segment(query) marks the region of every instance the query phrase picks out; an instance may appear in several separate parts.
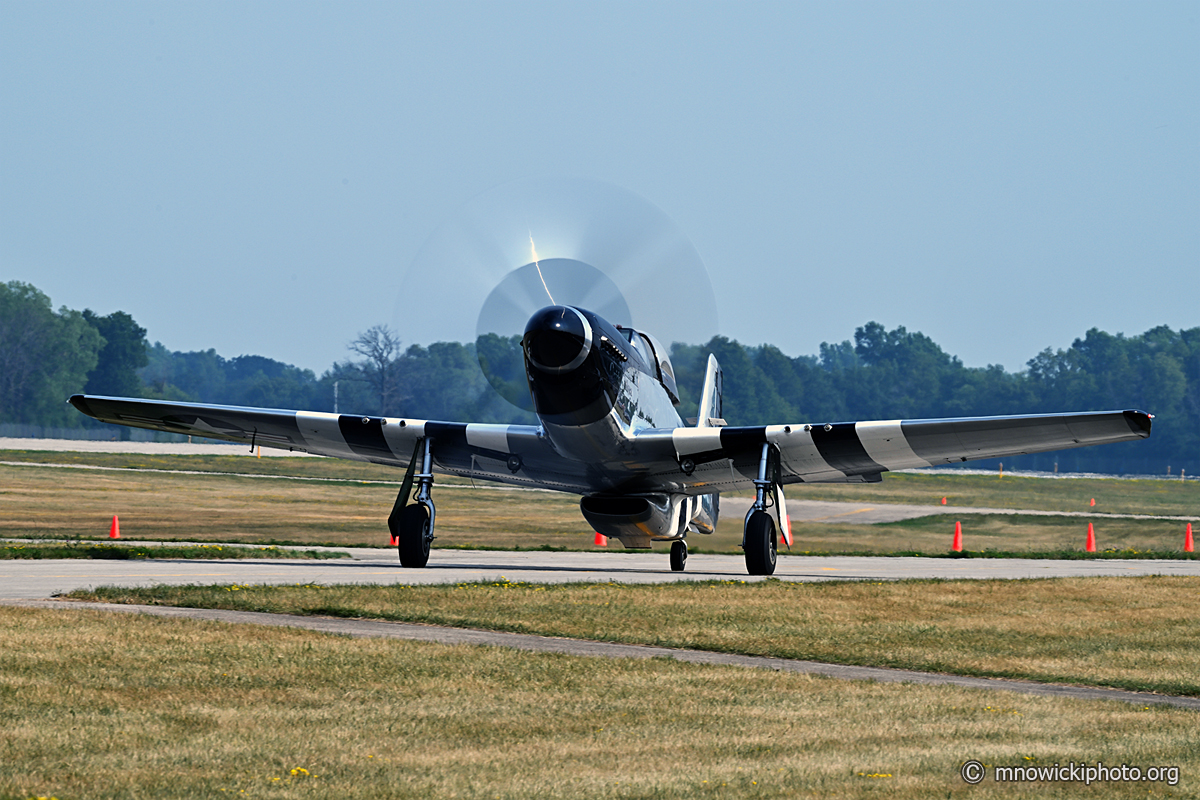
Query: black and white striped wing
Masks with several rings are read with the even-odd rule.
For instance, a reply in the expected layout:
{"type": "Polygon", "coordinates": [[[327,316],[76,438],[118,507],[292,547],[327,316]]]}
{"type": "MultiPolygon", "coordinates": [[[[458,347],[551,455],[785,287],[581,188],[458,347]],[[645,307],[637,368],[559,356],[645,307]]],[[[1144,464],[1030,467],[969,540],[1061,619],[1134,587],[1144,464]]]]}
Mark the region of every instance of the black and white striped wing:
{"type": "Polygon", "coordinates": [[[721,484],[712,467],[721,461],[731,466],[735,477],[753,478],[763,443],[770,443],[778,447],[784,482],[836,482],[876,480],[883,471],[922,467],[1143,439],[1151,434],[1151,415],[1140,410],[1038,415],[786,425],[758,427],[678,428],[671,434],[677,457],[711,468],[697,471],[697,478],[712,485],[721,484]]]}
{"type": "Polygon", "coordinates": [[[586,465],[567,461],[553,451],[532,426],[445,422],[326,413],[76,395],[69,400],[82,413],[105,422],[193,436],[204,437],[407,468],[419,440],[429,436],[434,442],[434,465],[441,472],[520,485],[578,492],[586,490],[586,465]]]}

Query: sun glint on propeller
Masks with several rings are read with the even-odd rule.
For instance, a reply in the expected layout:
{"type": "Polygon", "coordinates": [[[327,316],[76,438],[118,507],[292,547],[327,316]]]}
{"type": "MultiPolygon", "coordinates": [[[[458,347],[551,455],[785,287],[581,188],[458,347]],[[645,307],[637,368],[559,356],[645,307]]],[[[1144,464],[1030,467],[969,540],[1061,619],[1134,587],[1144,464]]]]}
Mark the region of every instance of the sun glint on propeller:
{"type": "Polygon", "coordinates": [[[474,339],[481,369],[494,389],[513,405],[532,411],[524,376],[521,336],[532,316],[547,306],[584,308],[615,324],[652,331],[665,342],[703,343],[717,332],[716,303],[709,278],[699,255],[678,226],[657,207],[631,192],[606,183],[580,179],[527,179],[504,184],[479,195],[439,227],[419,252],[407,274],[396,305],[395,326],[407,341],[469,340],[472,333],[458,328],[475,315],[474,339]]]}

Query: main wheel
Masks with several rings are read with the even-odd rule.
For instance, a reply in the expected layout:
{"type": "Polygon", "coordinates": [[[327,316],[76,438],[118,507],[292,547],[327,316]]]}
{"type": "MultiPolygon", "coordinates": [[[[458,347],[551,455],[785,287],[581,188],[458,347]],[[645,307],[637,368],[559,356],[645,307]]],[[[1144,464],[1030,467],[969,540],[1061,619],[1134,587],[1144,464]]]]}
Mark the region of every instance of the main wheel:
{"type": "Polygon", "coordinates": [[[682,540],[677,540],[672,543],[670,555],[670,563],[672,571],[684,571],[688,554],[688,550],[686,542],[682,540]]]}
{"type": "Polygon", "coordinates": [[[429,557],[431,537],[429,536],[430,518],[429,508],[421,503],[414,503],[405,507],[401,515],[398,534],[398,552],[401,565],[407,568],[421,568],[426,566],[429,557]]]}
{"type": "Polygon", "coordinates": [[[746,523],[744,549],[747,568],[750,575],[772,575],[775,569],[777,557],[777,536],[775,522],[766,511],[755,511],[746,523]]]}

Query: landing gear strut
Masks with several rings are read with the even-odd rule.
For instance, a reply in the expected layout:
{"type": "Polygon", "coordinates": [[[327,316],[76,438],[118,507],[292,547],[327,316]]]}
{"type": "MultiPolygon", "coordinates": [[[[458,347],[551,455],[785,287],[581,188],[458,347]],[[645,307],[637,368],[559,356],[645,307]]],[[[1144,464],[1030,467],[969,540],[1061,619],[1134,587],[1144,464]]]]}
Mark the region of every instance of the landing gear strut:
{"type": "Polygon", "coordinates": [[[431,449],[432,439],[424,438],[418,442],[388,522],[391,534],[397,541],[399,559],[402,566],[408,568],[422,568],[427,564],[434,535],[435,509],[431,495],[433,482],[431,449]],[[414,479],[418,487],[414,503],[407,503],[414,479]],[[418,456],[421,460],[421,472],[414,474],[418,456]]]}
{"type": "Polygon", "coordinates": [[[756,488],[756,498],[748,513],[745,521],[743,546],[748,573],[752,575],[772,575],[775,569],[777,557],[777,533],[774,521],[767,511],[767,491],[773,487],[774,481],[768,479],[770,452],[770,443],[763,443],[757,479],[753,481],[756,488]]]}
{"type": "Polygon", "coordinates": [[[672,571],[684,571],[688,554],[688,548],[685,540],[677,540],[672,543],[670,557],[670,563],[672,571]]]}

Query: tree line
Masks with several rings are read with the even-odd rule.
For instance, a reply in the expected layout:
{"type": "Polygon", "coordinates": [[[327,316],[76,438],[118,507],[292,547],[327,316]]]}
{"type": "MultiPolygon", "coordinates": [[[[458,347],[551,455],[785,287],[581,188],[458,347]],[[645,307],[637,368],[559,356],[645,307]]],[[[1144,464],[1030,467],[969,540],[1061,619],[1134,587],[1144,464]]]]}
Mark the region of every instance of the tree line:
{"type": "MultiPolygon", "coordinates": [[[[1010,468],[1150,474],[1200,470],[1200,327],[1175,331],[1164,325],[1131,337],[1092,329],[1066,349],[1043,349],[1018,373],[998,367],[968,368],[923,334],[870,322],[856,329],[853,340],[821,344],[817,355],[788,356],[772,345],[747,346],[719,335],[703,345],[673,344],[671,354],[682,398],[681,416],[694,416],[707,353],[714,353],[725,371],[725,417],[730,425],[992,415],[1139,408],[1157,415],[1150,441],[1004,459],[1010,468]]],[[[369,328],[348,345],[349,356],[320,374],[255,354],[226,358],[212,350],[181,352],[147,341],[146,332],[124,311],[100,316],[89,310],[54,309],[48,297],[31,285],[14,281],[0,285],[0,421],[55,426],[97,426],[62,402],[73,392],[292,409],[376,414],[456,421],[533,422],[532,415],[509,404],[492,389],[480,369],[481,359],[509,393],[523,391],[519,338],[485,337],[474,343],[443,342],[406,347],[386,325],[369,328]]]]}

